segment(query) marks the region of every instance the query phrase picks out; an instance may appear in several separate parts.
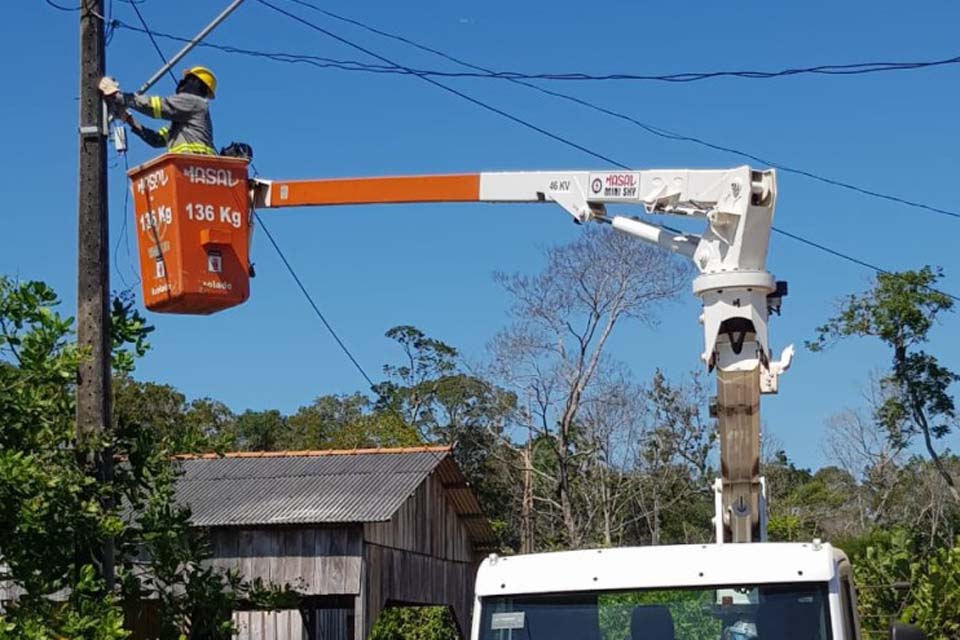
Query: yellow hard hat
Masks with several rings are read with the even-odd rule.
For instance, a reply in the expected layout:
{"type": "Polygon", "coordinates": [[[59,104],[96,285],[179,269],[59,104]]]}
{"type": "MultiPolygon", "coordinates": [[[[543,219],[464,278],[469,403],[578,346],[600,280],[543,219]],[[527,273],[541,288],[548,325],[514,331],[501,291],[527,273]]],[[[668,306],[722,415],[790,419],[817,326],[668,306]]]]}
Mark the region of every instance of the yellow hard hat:
{"type": "Polygon", "coordinates": [[[213,72],[208,68],[201,66],[196,66],[186,69],[183,73],[183,77],[190,75],[192,75],[196,77],[206,85],[210,91],[211,98],[215,97],[217,81],[213,72]]]}

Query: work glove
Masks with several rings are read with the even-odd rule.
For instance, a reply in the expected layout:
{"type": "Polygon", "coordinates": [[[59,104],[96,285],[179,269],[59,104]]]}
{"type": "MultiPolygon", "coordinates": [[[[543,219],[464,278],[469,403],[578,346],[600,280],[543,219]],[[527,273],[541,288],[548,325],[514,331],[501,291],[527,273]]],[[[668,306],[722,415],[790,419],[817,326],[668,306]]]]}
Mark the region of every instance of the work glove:
{"type": "Polygon", "coordinates": [[[135,131],[139,131],[142,127],[126,109],[121,108],[117,110],[117,117],[122,121],[128,125],[135,131]]]}
{"type": "Polygon", "coordinates": [[[106,76],[100,79],[98,87],[102,94],[109,99],[115,99],[118,95],[120,90],[120,86],[116,79],[106,76]]]}

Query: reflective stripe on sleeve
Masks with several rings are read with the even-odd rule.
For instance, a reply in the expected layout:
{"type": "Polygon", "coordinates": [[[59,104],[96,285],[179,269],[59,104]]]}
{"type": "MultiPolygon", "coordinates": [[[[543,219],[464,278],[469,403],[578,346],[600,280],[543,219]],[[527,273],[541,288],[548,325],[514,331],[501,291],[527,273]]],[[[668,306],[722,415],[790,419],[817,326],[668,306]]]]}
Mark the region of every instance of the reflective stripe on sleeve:
{"type": "Polygon", "coordinates": [[[156,96],[152,96],[150,99],[150,104],[153,111],[153,117],[159,119],[162,115],[162,110],[161,101],[160,97],[156,96]]]}
{"type": "Polygon", "coordinates": [[[207,155],[215,155],[217,154],[216,150],[202,142],[186,142],[171,146],[168,150],[171,153],[191,153],[207,155]]]}

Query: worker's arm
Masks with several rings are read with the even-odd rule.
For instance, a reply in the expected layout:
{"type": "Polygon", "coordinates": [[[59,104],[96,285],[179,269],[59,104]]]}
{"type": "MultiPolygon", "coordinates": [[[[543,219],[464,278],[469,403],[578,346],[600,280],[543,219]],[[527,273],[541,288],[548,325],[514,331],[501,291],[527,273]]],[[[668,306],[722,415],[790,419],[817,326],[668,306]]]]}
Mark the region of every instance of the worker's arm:
{"type": "Polygon", "coordinates": [[[168,97],[152,96],[144,96],[128,93],[120,94],[122,104],[143,114],[158,119],[166,119],[174,121],[183,121],[205,108],[206,104],[205,99],[188,94],[176,94],[168,97]]]}
{"type": "Polygon", "coordinates": [[[163,127],[158,132],[148,128],[135,122],[131,122],[131,130],[147,144],[152,147],[159,148],[165,148],[168,144],[168,127],[163,127]]]}

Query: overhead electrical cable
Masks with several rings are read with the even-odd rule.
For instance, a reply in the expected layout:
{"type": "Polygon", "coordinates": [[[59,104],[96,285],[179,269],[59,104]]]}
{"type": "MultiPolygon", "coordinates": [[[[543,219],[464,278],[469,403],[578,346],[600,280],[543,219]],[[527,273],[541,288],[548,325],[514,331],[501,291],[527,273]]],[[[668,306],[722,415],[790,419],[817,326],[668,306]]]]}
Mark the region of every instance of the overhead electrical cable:
{"type": "MultiPolygon", "coordinates": [[[[165,65],[167,64],[167,59],[159,45],[154,35],[146,21],[138,6],[139,2],[127,2],[135,12],[142,25],[145,32],[148,36],[155,50],[165,65]]],[[[170,69],[166,70],[176,86],[178,82],[176,77],[170,69]]]]}
{"type": "MultiPolygon", "coordinates": [[[[585,152],[592,156],[602,159],[622,169],[631,170],[630,166],[573,142],[521,119],[498,108],[488,105],[480,100],[456,90],[430,78],[419,76],[424,80],[482,107],[495,112],[551,138],[585,152]]],[[[330,31],[303,18],[277,7],[266,0],[256,0],[262,4],[294,20],[364,53],[392,65],[401,66],[389,59],[330,31]]],[[[773,231],[833,256],[887,275],[891,272],[839,251],[774,226],[773,231]]],[[[743,153],[742,155],[789,172],[789,170],[754,156],[743,153]]],[[[302,0],[289,0],[298,4],[311,7],[324,14],[329,13],[302,0]]],[[[905,204],[909,202],[883,194],[878,195],[887,199],[894,199],[905,204]]],[[[940,291],[949,297],[960,300],[952,294],[940,291]]],[[[407,40],[401,36],[393,36],[397,39],[407,40]]],[[[694,138],[682,137],[694,141],[698,141],[694,138]]],[[[535,85],[529,85],[537,89],[541,89],[535,85]]],[[[672,136],[680,135],[667,132],[672,136]]],[[[721,150],[727,150],[722,147],[717,147],[721,150]]],[[[523,81],[515,81],[525,85],[523,81]]],[[[871,192],[864,192],[871,196],[871,192]]],[[[375,31],[371,26],[370,30],[375,31]]],[[[955,216],[960,217],[959,213],[955,216]]]]}
{"type": "Polygon", "coordinates": [[[80,10],[82,6],[70,7],[61,5],[57,3],[52,0],[45,0],[46,4],[58,10],[66,12],[75,12],[80,10]]]}
{"type": "MultiPolygon", "coordinates": [[[[288,63],[302,63],[321,68],[332,68],[350,71],[362,71],[374,73],[392,74],[401,73],[405,75],[429,75],[429,72],[422,72],[418,70],[409,73],[392,65],[379,65],[299,53],[262,51],[204,41],[196,43],[198,47],[208,48],[231,54],[236,54],[288,63]]],[[[152,34],[157,37],[183,43],[190,43],[193,39],[156,30],[152,30],[152,34]]],[[[113,21],[115,27],[147,35],[146,29],[127,23],[118,19],[113,21]]]]}
{"type": "MultiPolygon", "coordinates": [[[[507,76],[494,76],[499,79],[515,83],[547,95],[568,101],[629,123],[652,135],[665,139],[689,143],[720,152],[734,155],[835,187],[870,197],[954,218],[960,218],[960,211],[946,208],[864,187],[805,169],[774,161],[744,150],[712,142],[699,137],[681,133],[646,123],[631,116],[574,96],[545,88],[530,82],[507,76]]],[[[303,63],[322,68],[334,68],[349,71],[366,71],[374,73],[392,73],[399,72],[429,80],[430,72],[391,63],[387,65],[367,65],[359,62],[302,54],[260,51],[202,42],[201,45],[231,53],[265,58],[290,64],[303,63]]],[[[495,74],[490,70],[398,35],[389,33],[325,10],[300,0],[288,0],[314,9],[326,15],[359,26],[379,35],[397,40],[442,57],[457,64],[495,74]]],[[[152,32],[157,36],[187,42],[191,39],[158,32],[152,32]]],[[[118,27],[145,33],[141,28],[116,21],[118,27]]],[[[464,96],[452,88],[442,85],[447,90],[464,96]]],[[[501,115],[506,115],[501,111],[494,111],[501,115]]]]}
{"type": "MultiPolygon", "coordinates": [[[[866,190],[829,178],[769,161],[758,156],[732,148],[726,147],[643,123],[629,116],[607,109],[573,96],[552,91],[536,85],[517,80],[511,81],[555,97],[565,99],[620,119],[624,119],[655,135],[669,139],[690,142],[719,151],[733,154],[790,172],[861,193],[906,205],[927,209],[960,218],[960,213],[940,209],[887,194],[866,190]]],[[[282,62],[303,62],[322,67],[363,64],[356,62],[299,54],[271,53],[203,42],[199,45],[228,52],[263,57],[282,62]]],[[[440,51],[398,35],[389,33],[319,8],[299,0],[290,0],[340,20],[354,24],[372,32],[397,40],[465,66],[482,68],[440,51]]],[[[457,95],[497,113],[547,136],[621,168],[629,169],[629,166],[547,131],[479,101],[458,91],[450,90],[457,95]]],[[[833,256],[880,273],[892,273],[885,269],[780,228],[773,227],[774,232],[833,256]]],[[[368,54],[389,64],[376,67],[382,70],[406,69],[370,51],[368,54]]],[[[115,20],[116,26],[143,33],[148,31],[144,29],[115,20]]],[[[154,31],[155,36],[187,42],[191,39],[154,31]]],[[[299,22],[315,27],[311,22],[292,16],[299,22]]],[[[355,46],[344,39],[336,37],[339,41],[355,46]]],[[[952,294],[940,292],[956,299],[952,294]]],[[[434,83],[446,89],[445,85],[434,83]]],[[[281,13],[290,14],[278,9],[281,13]]],[[[367,49],[359,48],[366,53],[367,49]]]]}
{"type": "Polygon", "coordinates": [[[318,306],[268,228],[263,222],[258,213],[254,212],[256,222],[263,230],[272,246],[304,297],[323,325],[342,351],[372,389],[376,386],[371,378],[325,316],[318,306]]]}
{"type": "Polygon", "coordinates": [[[881,61],[838,64],[826,64],[769,71],[747,70],[729,70],[698,72],[681,72],[669,74],[633,74],[629,73],[591,74],[575,72],[552,73],[548,72],[534,73],[525,73],[513,71],[498,71],[469,64],[441,51],[436,50],[400,35],[378,29],[362,22],[325,9],[305,0],[287,0],[292,3],[315,10],[327,16],[359,27],[382,36],[403,42],[462,65],[473,68],[473,72],[459,73],[432,71],[427,73],[449,77],[463,77],[530,80],[592,81],[621,80],[654,81],[682,83],[721,78],[768,79],[804,75],[858,75],[892,71],[913,70],[960,64],[960,56],[932,60],[887,62],[881,61]]]}
{"type": "MultiPolygon", "coordinates": [[[[417,77],[424,81],[516,123],[596,158],[618,166],[617,162],[580,144],[560,136],[480,100],[445,84],[426,76],[418,75],[417,77]]],[[[287,17],[357,50],[388,64],[402,68],[406,68],[387,58],[336,34],[297,15],[283,9],[265,0],[256,0],[260,3],[287,17]]]]}
{"type": "MultiPolygon", "coordinates": [[[[254,210],[254,216],[257,224],[261,227],[278,256],[304,298],[330,335],[344,354],[366,382],[370,391],[381,401],[383,407],[403,424],[407,425],[416,429],[416,425],[409,424],[394,405],[384,399],[373,380],[321,310],[288,259],[275,238],[263,222],[258,213],[254,210]]],[[[431,452],[437,461],[441,460],[435,452],[431,452]]],[[[419,434],[426,439],[427,434],[419,434]]]]}
{"type": "MultiPolygon", "coordinates": [[[[416,75],[446,78],[467,78],[505,80],[579,81],[657,81],[671,83],[685,83],[719,78],[765,79],[787,77],[806,74],[835,75],[857,75],[887,71],[913,70],[960,64],[960,56],[934,60],[895,62],[876,62],[822,65],[773,71],[734,71],[684,72],[668,74],[629,74],[625,73],[593,74],[578,72],[527,72],[496,70],[478,67],[470,71],[451,71],[403,66],[387,66],[370,64],[352,60],[338,60],[344,70],[362,72],[416,75]]],[[[316,8],[327,16],[366,28],[382,36],[397,39],[466,66],[471,66],[453,57],[400,36],[371,27],[364,26],[359,22],[323,9],[316,8]]],[[[309,55],[284,52],[267,52],[235,47],[221,47],[234,53],[271,57],[275,56],[304,61],[317,58],[309,55]]],[[[187,42],[191,39],[155,31],[156,36],[187,42]]],[[[120,26],[133,30],[141,30],[122,22],[120,26]]],[[[287,0],[311,8],[316,7],[294,0],[287,0]]],[[[215,48],[222,48],[217,45],[206,44],[215,48]]]]}
{"type": "MultiPolygon", "coordinates": [[[[128,263],[131,263],[129,247],[128,221],[130,188],[124,188],[124,201],[120,216],[120,228],[113,250],[113,254],[111,260],[111,265],[125,288],[130,288],[125,276],[119,265],[119,255],[121,244],[126,243],[128,263]]],[[[125,170],[129,171],[129,162],[125,151],[122,155],[125,170]]],[[[124,172],[123,179],[126,180],[126,172],[124,172]]]]}
{"type": "MultiPolygon", "coordinates": [[[[830,248],[826,246],[803,237],[774,226],[773,231],[779,234],[818,250],[824,252],[828,253],[836,257],[874,271],[877,273],[892,276],[899,276],[899,274],[830,248]]],[[[955,301],[960,302],[960,296],[955,295],[946,291],[927,285],[920,285],[923,289],[949,297],[955,301]]]]}
{"type": "MultiPolygon", "coordinates": [[[[870,189],[803,169],[798,168],[764,158],[743,150],[710,142],[694,136],[687,135],[645,123],[630,116],[595,104],[571,95],[547,89],[536,84],[510,78],[504,79],[548,95],[569,101],[630,123],[653,135],[667,139],[691,143],[718,151],[735,155],[794,174],[864,195],[955,218],[960,218],[960,211],[948,209],[870,189]]],[[[291,2],[309,8],[326,16],[358,27],[381,36],[401,42],[437,56],[464,67],[484,72],[495,73],[491,69],[462,59],[440,50],[420,43],[406,37],[367,25],[360,21],[334,13],[305,0],[287,0],[291,2]]]]}
{"type": "MultiPolygon", "coordinates": [[[[124,285],[127,286],[127,281],[119,267],[119,251],[121,244],[125,244],[127,263],[132,263],[129,244],[128,225],[128,214],[130,190],[125,188],[120,232],[114,246],[113,259],[114,268],[124,285]]],[[[137,5],[144,3],[130,0],[120,0],[132,7],[138,17],[156,52],[163,63],[167,64],[167,59],[155,38],[145,18],[137,5]]],[[[125,151],[121,153],[124,162],[125,174],[129,172],[129,160],[125,151]]],[[[107,25],[112,34],[119,21],[111,18],[107,25]]],[[[134,267],[133,271],[139,283],[140,277],[134,267]]],[[[171,79],[177,84],[176,77],[170,72],[171,79]]],[[[112,0],[111,2],[109,15],[112,15],[112,0]]]]}

